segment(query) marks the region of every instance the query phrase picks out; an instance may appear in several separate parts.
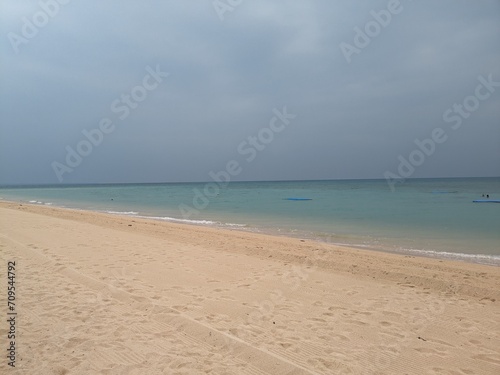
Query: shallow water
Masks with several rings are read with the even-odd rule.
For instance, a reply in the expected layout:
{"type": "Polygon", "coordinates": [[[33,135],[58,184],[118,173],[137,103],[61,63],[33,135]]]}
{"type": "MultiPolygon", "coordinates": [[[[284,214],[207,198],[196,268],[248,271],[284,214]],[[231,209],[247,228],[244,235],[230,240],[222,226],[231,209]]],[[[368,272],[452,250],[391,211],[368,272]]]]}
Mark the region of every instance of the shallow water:
{"type": "Polygon", "coordinates": [[[30,201],[34,203],[126,214],[168,220],[311,238],[334,243],[417,255],[434,256],[500,265],[500,203],[472,203],[476,199],[482,199],[482,194],[489,194],[491,199],[500,199],[500,178],[473,178],[469,179],[412,179],[396,186],[396,190],[392,193],[385,180],[299,181],[273,182],[232,182],[224,187],[213,183],[144,184],[95,185],[57,187],[41,186],[0,188],[0,197],[10,200],[30,201]],[[290,200],[286,198],[307,198],[312,200],[290,200]]]}

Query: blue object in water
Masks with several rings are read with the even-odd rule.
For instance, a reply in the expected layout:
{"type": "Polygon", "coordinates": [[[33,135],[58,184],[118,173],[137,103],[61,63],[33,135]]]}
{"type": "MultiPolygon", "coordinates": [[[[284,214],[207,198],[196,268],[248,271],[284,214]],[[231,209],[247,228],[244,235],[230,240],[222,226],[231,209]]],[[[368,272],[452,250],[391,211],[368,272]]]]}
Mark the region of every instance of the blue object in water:
{"type": "Polygon", "coordinates": [[[285,198],[285,200],[300,201],[305,201],[312,200],[312,198],[285,198]]]}
{"type": "Polygon", "coordinates": [[[500,200],[473,200],[474,203],[500,203],[500,200]]]}

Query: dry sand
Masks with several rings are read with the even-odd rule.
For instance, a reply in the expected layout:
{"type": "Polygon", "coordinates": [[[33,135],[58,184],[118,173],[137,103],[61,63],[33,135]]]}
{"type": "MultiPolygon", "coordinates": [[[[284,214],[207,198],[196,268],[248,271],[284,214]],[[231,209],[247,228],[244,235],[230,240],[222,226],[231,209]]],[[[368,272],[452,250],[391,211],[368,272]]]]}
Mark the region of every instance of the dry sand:
{"type": "Polygon", "coordinates": [[[1,263],[0,312],[1,373],[10,374],[461,374],[500,374],[500,267],[412,257],[337,247],[312,241],[201,227],[189,226],[88,212],[3,202],[0,206],[0,245],[1,263]],[[17,354],[15,370],[6,365],[7,333],[7,261],[16,261],[17,354]]]}

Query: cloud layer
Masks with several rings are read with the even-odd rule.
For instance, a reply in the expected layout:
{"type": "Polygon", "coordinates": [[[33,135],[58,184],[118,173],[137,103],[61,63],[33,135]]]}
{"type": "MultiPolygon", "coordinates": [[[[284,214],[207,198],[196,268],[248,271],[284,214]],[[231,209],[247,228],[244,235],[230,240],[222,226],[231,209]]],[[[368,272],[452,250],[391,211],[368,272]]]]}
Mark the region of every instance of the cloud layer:
{"type": "Polygon", "coordinates": [[[479,76],[500,82],[500,3],[496,1],[398,1],[399,12],[377,31],[373,23],[396,1],[225,1],[68,1],[44,0],[38,2],[1,2],[0,161],[0,184],[59,183],[52,162],[66,164],[67,146],[75,150],[84,137],[82,131],[98,128],[103,118],[112,120],[115,127],[72,171],[63,174],[63,183],[207,181],[210,171],[222,170],[229,160],[243,158],[236,149],[240,143],[270,124],[274,108],[284,108],[298,116],[247,164],[237,180],[383,178],[386,171],[397,171],[400,155],[406,159],[415,148],[415,140],[429,138],[435,128],[443,128],[449,137],[416,168],[411,177],[500,176],[500,86],[467,115],[458,130],[442,119],[444,112],[475,94],[479,76]],[[141,86],[149,65],[170,74],[141,101],[121,120],[111,104],[141,86]],[[361,49],[356,44],[356,30],[375,35],[361,49]],[[360,50],[346,59],[341,43],[349,44],[360,50]],[[36,36],[24,38],[26,20],[36,28],[36,36]],[[221,18],[213,4],[228,4],[221,18]],[[50,13],[46,25],[40,12],[50,13]]]}

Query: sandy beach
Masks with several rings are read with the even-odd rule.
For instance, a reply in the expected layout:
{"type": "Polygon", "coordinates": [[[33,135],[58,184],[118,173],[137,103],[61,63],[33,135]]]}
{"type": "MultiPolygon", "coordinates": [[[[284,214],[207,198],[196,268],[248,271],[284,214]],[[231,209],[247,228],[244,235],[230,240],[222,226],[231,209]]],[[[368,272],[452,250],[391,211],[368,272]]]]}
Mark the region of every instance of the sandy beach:
{"type": "Polygon", "coordinates": [[[423,258],[340,247],[308,240],[177,224],[91,212],[5,202],[0,202],[1,310],[0,340],[3,354],[8,351],[7,264],[15,261],[16,287],[16,368],[9,367],[7,356],[1,355],[0,372],[7,374],[452,374],[500,374],[500,267],[423,258]]]}

